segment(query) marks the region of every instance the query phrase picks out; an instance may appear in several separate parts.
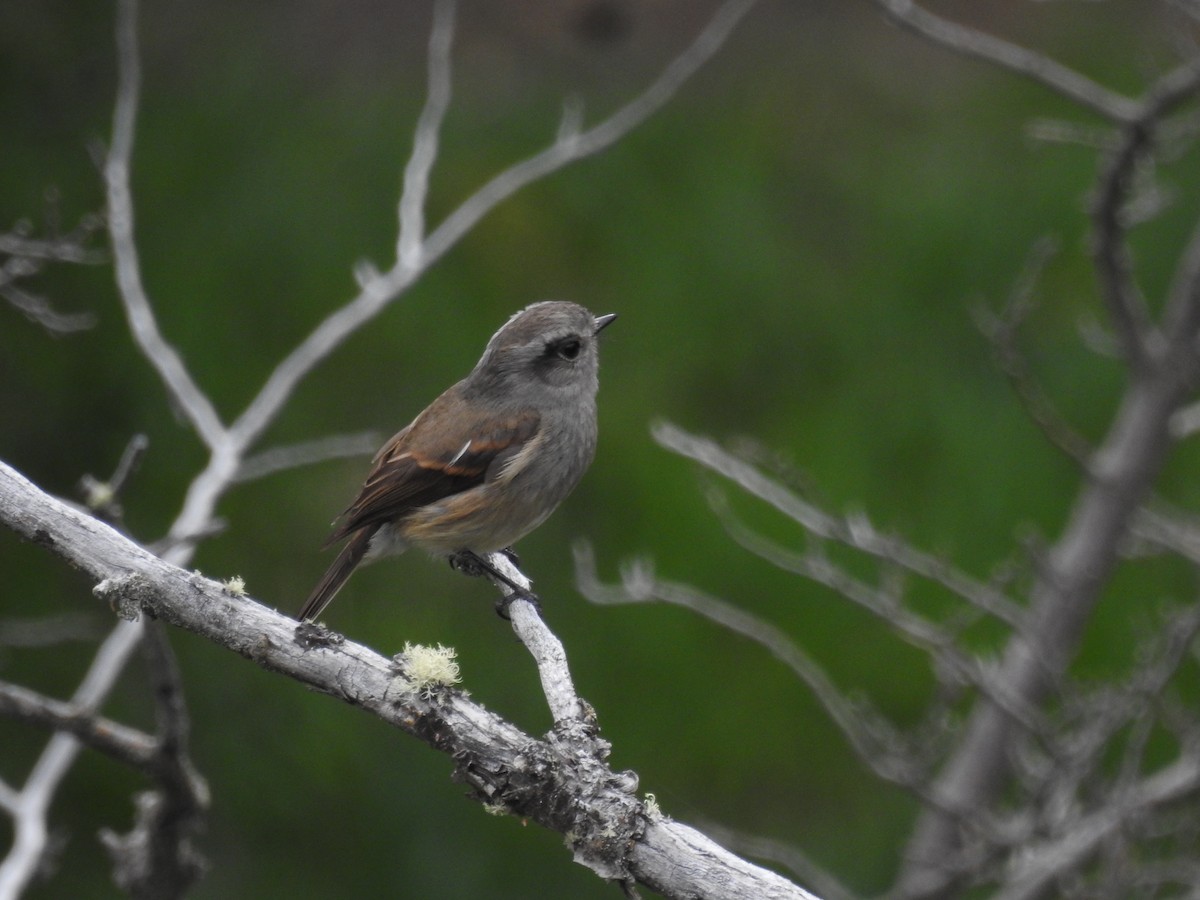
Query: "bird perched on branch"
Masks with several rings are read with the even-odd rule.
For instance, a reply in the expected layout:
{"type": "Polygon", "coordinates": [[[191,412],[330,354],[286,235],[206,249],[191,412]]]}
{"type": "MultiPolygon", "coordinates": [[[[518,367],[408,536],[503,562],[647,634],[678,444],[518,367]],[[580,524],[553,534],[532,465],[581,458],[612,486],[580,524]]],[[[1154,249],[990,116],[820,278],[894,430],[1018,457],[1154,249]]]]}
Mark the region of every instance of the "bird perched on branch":
{"type": "Polygon", "coordinates": [[[593,459],[597,438],[598,334],[617,317],[613,314],[596,316],[573,302],[547,301],[533,304],[512,316],[490,339],[480,360],[466,378],[449,388],[381,448],[358,496],[342,515],[326,544],[347,541],[306,601],[298,618],[310,622],[322,613],[359,564],[415,546],[468,571],[486,570],[520,593],[524,592],[486,562],[485,555],[506,549],[543,522],[576,485],[593,459]]]}

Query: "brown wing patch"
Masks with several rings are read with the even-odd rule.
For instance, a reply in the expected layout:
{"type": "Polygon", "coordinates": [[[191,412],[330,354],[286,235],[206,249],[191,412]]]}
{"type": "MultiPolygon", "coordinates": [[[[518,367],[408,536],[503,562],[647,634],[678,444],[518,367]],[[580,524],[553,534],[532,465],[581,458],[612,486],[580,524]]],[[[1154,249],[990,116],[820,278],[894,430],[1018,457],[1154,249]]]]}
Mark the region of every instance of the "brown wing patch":
{"type": "Polygon", "coordinates": [[[447,404],[435,402],[425,413],[397,435],[382,448],[358,496],[343,515],[343,520],[328,540],[334,542],[359,529],[399,518],[414,509],[469,489],[494,476],[495,472],[516,455],[537,432],[541,417],[531,412],[498,420],[477,415],[464,422],[462,416],[447,416],[447,404]]]}

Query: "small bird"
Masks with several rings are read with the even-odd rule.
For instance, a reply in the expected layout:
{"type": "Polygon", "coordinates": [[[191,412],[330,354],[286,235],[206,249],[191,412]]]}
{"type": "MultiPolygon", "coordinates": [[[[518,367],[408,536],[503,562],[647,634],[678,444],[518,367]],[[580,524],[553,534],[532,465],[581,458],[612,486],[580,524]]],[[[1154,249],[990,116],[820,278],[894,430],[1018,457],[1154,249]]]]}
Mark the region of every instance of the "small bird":
{"type": "Polygon", "coordinates": [[[541,524],[573,489],[593,459],[597,440],[598,334],[616,318],[615,314],[596,316],[575,303],[544,300],[514,314],[491,338],[471,374],[444,392],[379,450],[359,495],[344,512],[325,545],[349,539],[301,608],[298,619],[310,622],[321,614],[360,563],[416,547],[469,569],[491,569],[482,557],[506,549],[541,524]]]}

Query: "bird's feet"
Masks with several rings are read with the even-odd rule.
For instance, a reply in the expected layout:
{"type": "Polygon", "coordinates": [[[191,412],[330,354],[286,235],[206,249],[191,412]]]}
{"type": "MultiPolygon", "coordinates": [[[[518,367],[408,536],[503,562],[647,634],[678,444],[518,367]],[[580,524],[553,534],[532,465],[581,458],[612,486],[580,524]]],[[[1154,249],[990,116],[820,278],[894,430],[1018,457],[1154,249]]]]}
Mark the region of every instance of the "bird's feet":
{"type": "MultiPolygon", "coordinates": [[[[469,550],[463,550],[451,555],[448,560],[450,567],[472,577],[488,576],[498,581],[508,588],[508,592],[496,601],[495,608],[499,616],[506,620],[510,620],[509,608],[515,600],[527,600],[540,614],[542,609],[539,598],[531,591],[514,581],[498,570],[484,557],[469,550]]],[[[501,551],[515,566],[519,564],[519,559],[511,547],[501,551]]]]}
{"type": "Polygon", "coordinates": [[[537,595],[530,591],[521,589],[515,589],[510,593],[504,594],[496,600],[495,607],[497,614],[506,621],[511,621],[510,607],[514,601],[523,600],[530,603],[540,616],[542,612],[540,600],[537,595]]]}
{"type": "Polygon", "coordinates": [[[494,569],[481,557],[469,550],[463,550],[450,555],[447,561],[453,570],[458,571],[470,577],[482,577],[488,574],[494,573],[494,569]]]}

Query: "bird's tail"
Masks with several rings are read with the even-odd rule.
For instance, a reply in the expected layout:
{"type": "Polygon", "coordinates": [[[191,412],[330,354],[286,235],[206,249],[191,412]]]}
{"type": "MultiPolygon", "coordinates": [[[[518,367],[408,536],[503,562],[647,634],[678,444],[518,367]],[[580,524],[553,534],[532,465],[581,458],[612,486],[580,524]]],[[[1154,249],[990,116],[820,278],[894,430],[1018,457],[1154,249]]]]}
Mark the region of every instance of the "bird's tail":
{"type": "Polygon", "coordinates": [[[372,527],[357,531],[344,546],[309,596],[298,614],[299,621],[314,621],[327,607],[361,561],[366,553],[376,528],[372,527]]]}

